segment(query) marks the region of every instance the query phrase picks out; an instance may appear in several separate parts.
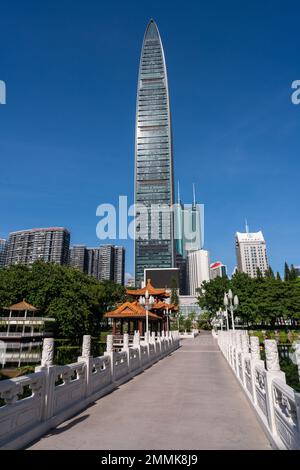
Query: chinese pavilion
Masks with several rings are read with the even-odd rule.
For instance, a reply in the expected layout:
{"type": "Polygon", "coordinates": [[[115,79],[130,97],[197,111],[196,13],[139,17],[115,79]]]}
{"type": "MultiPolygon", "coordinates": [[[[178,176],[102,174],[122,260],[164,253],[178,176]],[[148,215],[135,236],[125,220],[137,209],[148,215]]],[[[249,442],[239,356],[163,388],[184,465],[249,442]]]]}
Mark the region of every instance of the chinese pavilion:
{"type": "Polygon", "coordinates": [[[158,289],[153,287],[149,278],[147,284],[143,289],[131,290],[127,289],[126,294],[133,299],[126,302],[119,306],[114,310],[106,313],[104,317],[112,319],[113,323],[113,335],[118,333],[123,334],[124,328],[124,324],[127,324],[127,332],[132,335],[137,329],[142,337],[146,330],[147,316],[148,314],[149,331],[159,332],[168,330],[168,318],[171,313],[178,310],[178,307],[168,302],[170,295],[165,289],[158,289]]]}

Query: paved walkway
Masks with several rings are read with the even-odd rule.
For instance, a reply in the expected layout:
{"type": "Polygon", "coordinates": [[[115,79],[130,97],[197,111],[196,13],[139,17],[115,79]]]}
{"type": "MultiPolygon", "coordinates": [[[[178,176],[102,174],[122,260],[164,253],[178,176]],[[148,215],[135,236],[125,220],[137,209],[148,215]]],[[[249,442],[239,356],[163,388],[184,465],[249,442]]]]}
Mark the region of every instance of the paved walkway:
{"type": "Polygon", "coordinates": [[[244,394],[213,340],[210,334],[201,333],[196,339],[183,339],[181,348],[95,403],[75,417],[65,422],[30,447],[32,449],[153,449],[267,449],[271,448],[244,394]]]}

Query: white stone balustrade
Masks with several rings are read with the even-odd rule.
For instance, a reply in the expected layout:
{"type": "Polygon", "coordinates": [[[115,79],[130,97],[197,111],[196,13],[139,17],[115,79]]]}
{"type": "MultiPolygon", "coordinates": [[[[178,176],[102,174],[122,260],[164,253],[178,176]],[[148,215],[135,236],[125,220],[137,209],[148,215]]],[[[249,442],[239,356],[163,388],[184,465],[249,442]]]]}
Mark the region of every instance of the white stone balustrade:
{"type": "Polygon", "coordinates": [[[139,333],[135,332],[133,345],[129,347],[129,340],[128,335],[124,335],[122,343],[123,347],[121,351],[115,352],[113,346],[113,335],[107,335],[107,350],[102,357],[91,357],[91,338],[88,334],[83,337],[82,354],[77,363],[60,366],[53,365],[54,347],[53,340],[45,337],[41,365],[37,367],[35,373],[12,379],[0,381],[0,449],[20,449],[41,436],[54,427],[78,413],[91,403],[98,399],[160,359],[166,356],[179,347],[179,336],[177,332],[167,335],[146,337],[146,341],[141,342],[139,333]]]}
{"type": "Polygon", "coordinates": [[[260,356],[259,338],[253,336],[249,337],[247,332],[238,330],[234,331],[219,331],[217,339],[219,347],[232,369],[257,414],[258,418],[265,429],[273,445],[279,449],[300,450],[300,394],[286,384],[285,374],[280,370],[280,366],[276,340],[265,340],[266,367],[260,356]],[[249,339],[250,341],[250,353],[249,350],[249,339]]]}

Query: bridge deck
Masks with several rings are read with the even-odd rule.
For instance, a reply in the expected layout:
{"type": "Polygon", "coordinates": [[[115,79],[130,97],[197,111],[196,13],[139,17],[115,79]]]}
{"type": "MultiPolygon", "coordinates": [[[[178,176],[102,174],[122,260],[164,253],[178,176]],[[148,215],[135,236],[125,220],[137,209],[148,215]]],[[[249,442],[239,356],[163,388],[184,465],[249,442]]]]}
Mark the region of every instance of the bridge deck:
{"type": "Polygon", "coordinates": [[[181,348],[100,400],[75,417],[65,422],[32,445],[29,449],[189,449],[271,449],[270,445],[255,416],[244,394],[214,342],[210,334],[201,333],[196,339],[183,339],[181,348]]]}

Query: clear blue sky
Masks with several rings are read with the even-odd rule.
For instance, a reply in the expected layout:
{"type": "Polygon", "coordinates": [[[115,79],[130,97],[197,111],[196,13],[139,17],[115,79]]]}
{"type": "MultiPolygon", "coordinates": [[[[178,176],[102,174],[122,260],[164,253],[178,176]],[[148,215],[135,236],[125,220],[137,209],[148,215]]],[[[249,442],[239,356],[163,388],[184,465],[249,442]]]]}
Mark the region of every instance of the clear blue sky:
{"type": "MultiPolygon", "coordinates": [[[[0,237],[6,237],[10,231],[39,226],[60,225],[70,229],[73,243],[84,243],[93,247],[99,243],[96,237],[96,207],[103,202],[117,203],[119,194],[127,194],[133,201],[135,103],[139,56],[145,27],[150,17],[154,17],[159,27],[165,50],[169,80],[174,142],[175,182],[180,177],[181,191],[185,203],[192,202],[192,182],[196,184],[198,202],[205,203],[205,246],[211,253],[211,260],[221,260],[228,265],[230,274],[235,265],[234,232],[244,229],[244,217],[248,219],[251,231],[262,230],[266,239],[270,262],[274,270],[282,270],[284,261],[300,265],[299,241],[300,237],[299,199],[300,195],[300,106],[291,105],[291,82],[300,78],[300,37],[299,28],[300,6],[298,1],[164,1],[116,1],[112,2],[64,0],[24,1],[1,1],[0,56],[0,79],[7,83],[7,104],[0,107],[0,237]]],[[[133,272],[133,244],[130,240],[125,245],[127,249],[127,271],[133,272]]]]}

